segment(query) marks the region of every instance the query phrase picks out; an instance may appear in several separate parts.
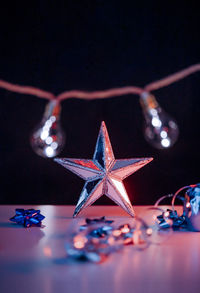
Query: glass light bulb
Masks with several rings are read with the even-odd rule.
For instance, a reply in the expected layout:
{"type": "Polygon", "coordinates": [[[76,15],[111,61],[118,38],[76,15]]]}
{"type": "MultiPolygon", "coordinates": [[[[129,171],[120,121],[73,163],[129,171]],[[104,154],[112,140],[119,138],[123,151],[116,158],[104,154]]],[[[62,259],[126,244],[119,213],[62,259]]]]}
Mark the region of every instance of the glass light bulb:
{"type": "Polygon", "coordinates": [[[43,157],[49,158],[54,157],[61,152],[65,142],[65,136],[60,125],[60,119],[61,107],[59,102],[55,101],[50,101],[46,106],[43,118],[39,125],[35,128],[31,136],[31,145],[34,151],[39,155],[43,157]]]}
{"type": "Polygon", "coordinates": [[[146,140],[154,147],[159,149],[163,149],[171,147],[178,139],[179,131],[178,126],[174,119],[169,116],[160,106],[157,102],[154,96],[147,92],[143,92],[140,97],[140,103],[142,107],[145,119],[144,135],[146,140]]]}

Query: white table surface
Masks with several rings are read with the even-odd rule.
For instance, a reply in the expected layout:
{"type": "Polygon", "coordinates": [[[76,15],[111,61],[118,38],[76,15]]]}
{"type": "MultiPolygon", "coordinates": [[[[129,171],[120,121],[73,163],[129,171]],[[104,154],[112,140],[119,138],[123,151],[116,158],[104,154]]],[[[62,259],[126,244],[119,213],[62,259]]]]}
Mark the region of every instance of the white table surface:
{"type": "MultiPolygon", "coordinates": [[[[174,232],[159,245],[153,244],[145,250],[141,251],[136,250],[133,246],[126,246],[122,251],[112,254],[103,264],[85,263],[68,263],[66,260],[66,254],[64,245],[70,232],[79,224],[83,223],[85,217],[99,217],[104,215],[109,218],[122,223],[130,222],[131,218],[124,213],[118,206],[93,206],[85,209],[77,219],[72,219],[74,207],[70,206],[2,206],[0,208],[0,293],[11,292],[31,293],[74,292],[72,293],[87,292],[103,293],[110,292],[122,293],[131,292],[145,292],[143,293],[154,292],[170,293],[177,292],[188,292],[192,293],[196,292],[200,292],[200,232],[174,232]],[[15,215],[15,208],[31,208],[40,209],[42,214],[46,216],[42,223],[46,226],[42,228],[35,227],[26,229],[13,223],[9,222],[9,218],[15,215]]],[[[144,217],[146,212],[146,207],[135,206],[135,210],[136,214],[144,217]]]]}

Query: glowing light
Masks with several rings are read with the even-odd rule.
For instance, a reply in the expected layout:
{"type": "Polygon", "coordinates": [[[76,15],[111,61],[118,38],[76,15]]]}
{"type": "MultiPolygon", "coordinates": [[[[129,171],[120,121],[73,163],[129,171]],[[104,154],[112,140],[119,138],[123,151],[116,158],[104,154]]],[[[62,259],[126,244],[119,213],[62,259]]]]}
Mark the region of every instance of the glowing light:
{"type": "Polygon", "coordinates": [[[191,207],[190,202],[187,202],[186,204],[186,208],[190,208],[191,207]]]}
{"type": "Polygon", "coordinates": [[[108,238],[108,242],[110,245],[114,244],[115,241],[114,237],[110,237],[108,238]]]}
{"type": "Polygon", "coordinates": [[[133,236],[133,243],[135,244],[139,244],[140,241],[140,237],[141,231],[134,231],[133,236]]]}
{"type": "Polygon", "coordinates": [[[123,234],[125,234],[129,232],[130,232],[130,230],[127,224],[125,224],[124,227],[123,227],[120,229],[123,234]]]}
{"type": "Polygon", "coordinates": [[[40,137],[43,141],[44,140],[48,137],[49,133],[49,131],[47,130],[42,130],[41,135],[40,133],[40,137]]]}
{"type": "Polygon", "coordinates": [[[165,138],[161,140],[161,142],[162,146],[166,148],[170,146],[170,139],[169,138],[165,138]]]}
{"type": "Polygon", "coordinates": [[[50,119],[50,120],[53,124],[56,120],[56,117],[55,116],[51,116],[50,119]]]}
{"type": "Polygon", "coordinates": [[[112,232],[113,236],[117,237],[121,235],[121,231],[119,230],[115,230],[112,232]]]}
{"type": "Polygon", "coordinates": [[[163,130],[164,131],[161,131],[160,135],[163,139],[166,138],[167,138],[167,132],[163,130]]]}
{"type": "Polygon", "coordinates": [[[51,147],[53,147],[51,148],[55,150],[58,146],[58,143],[56,142],[52,142],[51,147]]]}
{"type": "Polygon", "coordinates": [[[154,127],[160,127],[162,124],[161,120],[157,117],[153,117],[151,122],[154,127]]]}
{"type": "Polygon", "coordinates": [[[57,155],[62,149],[64,145],[65,140],[65,136],[60,125],[60,121],[59,119],[61,108],[59,104],[54,101],[50,101],[46,106],[46,107],[42,120],[35,129],[32,134],[30,139],[32,148],[37,154],[46,158],[49,157],[53,157],[57,155]],[[56,113],[56,116],[52,114],[56,113]]]}
{"type": "Polygon", "coordinates": [[[170,214],[168,211],[164,213],[164,217],[168,218],[170,214]]]}
{"type": "Polygon", "coordinates": [[[45,246],[43,249],[43,252],[45,256],[50,258],[52,255],[52,251],[50,247],[49,246],[45,246]]]}
{"type": "Polygon", "coordinates": [[[171,219],[167,219],[165,220],[167,224],[171,227],[173,224],[173,220],[171,219]]]}
{"type": "Polygon", "coordinates": [[[177,125],[175,121],[163,110],[157,102],[154,96],[149,93],[144,93],[146,94],[141,94],[140,101],[143,110],[145,121],[144,134],[147,141],[154,147],[160,149],[171,147],[175,143],[177,139],[179,134],[179,130],[177,125]]]}
{"type": "Polygon", "coordinates": [[[52,147],[50,146],[49,146],[45,148],[45,152],[48,158],[49,157],[53,157],[54,155],[54,151],[52,147]]]}
{"type": "Polygon", "coordinates": [[[46,143],[46,144],[50,145],[51,144],[53,140],[52,137],[48,136],[45,141],[46,143]]]}
{"type": "Polygon", "coordinates": [[[148,236],[152,235],[153,230],[151,229],[153,228],[148,228],[146,229],[146,233],[148,236]]]}
{"type": "Polygon", "coordinates": [[[154,116],[156,116],[158,113],[156,109],[150,109],[150,113],[154,116]]]}
{"type": "Polygon", "coordinates": [[[78,249],[82,249],[85,245],[86,241],[87,243],[87,238],[83,237],[79,235],[78,234],[75,238],[74,236],[74,247],[78,249]]]}
{"type": "Polygon", "coordinates": [[[45,126],[43,127],[47,127],[49,128],[53,125],[52,124],[51,120],[47,120],[45,123],[45,126]]]}

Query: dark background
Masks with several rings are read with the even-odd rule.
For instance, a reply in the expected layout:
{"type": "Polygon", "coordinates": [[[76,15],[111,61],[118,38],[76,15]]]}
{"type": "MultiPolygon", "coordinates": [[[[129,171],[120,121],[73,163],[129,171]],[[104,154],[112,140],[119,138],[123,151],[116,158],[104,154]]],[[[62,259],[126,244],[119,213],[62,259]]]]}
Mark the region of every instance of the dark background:
{"type": "MultiPolygon", "coordinates": [[[[122,1],[119,5],[114,1],[27,1],[26,5],[12,2],[1,8],[0,29],[0,78],[14,83],[38,87],[57,94],[65,90],[78,89],[91,91],[128,85],[142,86],[198,62],[200,49],[199,32],[199,9],[189,1],[173,1],[173,5],[168,5],[162,1],[155,2],[151,1],[122,1]]],[[[92,158],[93,152],[101,121],[105,119],[116,158],[141,157],[154,157],[154,161],[125,180],[126,187],[133,204],[152,204],[159,196],[176,191],[179,187],[199,182],[200,147],[199,130],[200,101],[199,90],[199,74],[197,73],[175,84],[155,92],[156,97],[163,108],[177,120],[180,128],[180,138],[173,148],[159,151],[151,147],[144,139],[142,131],[143,117],[137,96],[130,95],[103,100],[86,101],[75,99],[63,101],[62,124],[66,134],[66,145],[60,157],[92,158]]],[[[32,150],[29,142],[30,132],[41,120],[46,102],[33,96],[16,94],[0,89],[0,191],[0,203],[63,204],[76,204],[83,185],[83,181],[51,160],[36,155],[32,150]]],[[[96,203],[112,203],[105,196],[96,203]]]]}

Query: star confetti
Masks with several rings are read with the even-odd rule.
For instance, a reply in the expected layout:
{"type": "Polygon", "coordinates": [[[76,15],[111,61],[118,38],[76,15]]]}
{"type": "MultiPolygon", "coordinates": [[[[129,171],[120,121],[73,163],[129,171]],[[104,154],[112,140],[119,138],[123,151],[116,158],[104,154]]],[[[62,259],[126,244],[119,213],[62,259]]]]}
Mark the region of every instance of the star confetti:
{"type": "Polygon", "coordinates": [[[154,159],[152,158],[136,158],[115,160],[115,159],[110,141],[105,122],[102,122],[97,140],[94,154],[92,160],[86,159],[60,158],[53,159],[57,162],[86,181],[75,209],[73,217],[76,217],[82,209],[88,207],[104,194],[124,209],[127,213],[133,217],[134,213],[132,205],[130,201],[123,183],[124,179],[154,159]]]}
{"type": "Polygon", "coordinates": [[[40,215],[40,210],[30,209],[25,210],[23,209],[16,209],[16,215],[11,218],[10,217],[10,221],[15,222],[18,224],[22,225],[27,228],[33,225],[40,226],[41,226],[41,221],[46,217],[41,214],[40,215]]]}

